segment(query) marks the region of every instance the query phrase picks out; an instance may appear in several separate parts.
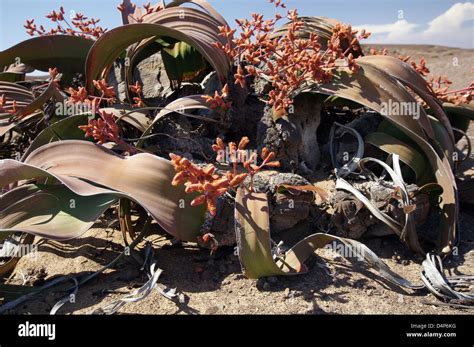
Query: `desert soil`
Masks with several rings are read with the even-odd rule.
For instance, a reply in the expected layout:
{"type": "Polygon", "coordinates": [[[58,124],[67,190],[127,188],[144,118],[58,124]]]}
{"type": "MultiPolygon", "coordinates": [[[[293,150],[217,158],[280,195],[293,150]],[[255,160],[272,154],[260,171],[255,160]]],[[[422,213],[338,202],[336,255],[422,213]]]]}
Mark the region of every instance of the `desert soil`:
{"type": "MultiPolygon", "coordinates": [[[[198,248],[195,244],[173,245],[168,237],[157,235],[149,238],[153,245],[158,266],[164,270],[159,282],[184,294],[187,302],[181,304],[171,301],[155,291],[142,301],[125,305],[118,313],[125,314],[316,314],[464,314],[470,311],[434,305],[440,302],[431,294],[396,288],[371,272],[362,268],[354,269],[343,259],[337,256],[330,258],[325,253],[327,268],[316,263],[308,274],[294,277],[272,278],[257,281],[248,279],[242,275],[239,262],[232,249],[210,256],[209,251],[198,248]]],[[[104,227],[105,223],[97,225],[81,237],[75,240],[64,242],[37,240],[39,252],[33,257],[22,258],[11,277],[10,283],[39,285],[46,280],[63,275],[80,276],[96,271],[116,257],[125,248],[121,234],[115,227],[104,227]]],[[[75,303],[68,303],[60,309],[59,314],[86,314],[121,297],[142,284],[148,279],[140,269],[141,265],[133,256],[125,257],[115,266],[79,289],[75,303]]],[[[466,86],[472,79],[471,69],[474,65],[474,51],[432,46],[387,46],[391,53],[409,55],[415,58],[424,56],[433,74],[446,74],[454,81],[454,87],[466,86]],[[454,57],[458,57],[458,65],[453,64],[454,57]]],[[[423,258],[412,253],[394,235],[383,238],[363,239],[362,241],[400,275],[416,283],[420,282],[419,275],[423,258]]],[[[459,229],[462,235],[459,252],[445,263],[448,273],[452,275],[461,274],[474,275],[474,210],[464,206],[460,215],[459,229]]],[[[64,293],[57,291],[51,291],[17,307],[13,312],[21,314],[47,314],[64,293]]],[[[474,127],[470,126],[470,135],[474,137],[474,127]]]]}

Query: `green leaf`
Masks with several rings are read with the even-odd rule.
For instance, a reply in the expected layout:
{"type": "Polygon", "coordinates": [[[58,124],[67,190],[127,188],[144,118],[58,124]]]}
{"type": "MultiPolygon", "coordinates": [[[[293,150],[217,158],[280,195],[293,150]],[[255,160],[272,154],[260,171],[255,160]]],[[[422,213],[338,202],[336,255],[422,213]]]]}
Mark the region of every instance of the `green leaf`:
{"type": "MultiPolygon", "coordinates": [[[[358,58],[358,62],[368,64],[384,71],[415,93],[419,95],[428,106],[430,110],[444,127],[447,132],[446,135],[451,142],[449,147],[453,149],[454,143],[454,136],[450,122],[439,102],[433,94],[426,80],[408,64],[393,56],[377,55],[371,55],[358,58]]],[[[426,131],[431,135],[431,128],[425,127],[426,131]]],[[[429,124],[424,125],[429,126],[429,124]]]]}
{"type": "Polygon", "coordinates": [[[365,141],[379,148],[389,154],[397,154],[400,156],[400,160],[411,168],[417,177],[417,182],[426,183],[429,178],[427,175],[428,166],[426,164],[426,158],[412,147],[407,144],[388,134],[380,132],[376,132],[366,135],[365,141]]]}
{"type": "Polygon", "coordinates": [[[2,72],[4,73],[0,73],[0,81],[13,82],[11,83],[22,81],[24,81],[25,77],[25,75],[21,73],[7,72],[2,72]]]}
{"type": "MultiPolygon", "coordinates": [[[[357,74],[341,74],[335,77],[331,83],[313,86],[308,91],[337,96],[355,101],[380,113],[386,120],[399,129],[410,139],[418,145],[421,153],[426,156],[430,170],[435,176],[437,183],[443,187],[443,194],[440,206],[442,211],[440,225],[440,241],[439,246],[443,253],[450,253],[453,249],[456,236],[456,220],[458,213],[458,203],[455,184],[455,178],[453,174],[451,165],[452,161],[444,152],[445,148],[441,148],[436,142],[436,137],[430,120],[422,108],[417,116],[413,114],[383,115],[383,105],[390,102],[403,103],[416,103],[415,98],[395,79],[380,69],[362,61],[358,63],[361,67],[357,74]]],[[[452,145],[448,150],[454,150],[452,145]]]]}
{"type": "Polygon", "coordinates": [[[101,214],[105,212],[118,198],[112,194],[100,194],[92,196],[81,196],[74,193],[64,185],[23,185],[1,196],[0,205],[3,209],[0,213],[0,232],[24,232],[56,240],[66,240],[80,236],[92,226],[101,214]]]}
{"type": "Polygon", "coordinates": [[[452,147],[452,143],[448,134],[448,132],[444,126],[443,126],[439,120],[431,116],[429,116],[430,121],[435,135],[435,139],[446,156],[452,167],[454,164],[454,159],[453,155],[454,151],[454,147],[452,147]]]}
{"type": "Polygon", "coordinates": [[[242,265],[242,269],[245,275],[250,278],[257,278],[266,276],[281,275],[286,273],[278,268],[273,260],[271,248],[270,234],[269,209],[266,194],[262,193],[258,194],[257,193],[249,194],[241,188],[237,193],[235,206],[236,232],[237,241],[239,252],[239,258],[242,265]]]}
{"type": "Polygon", "coordinates": [[[78,128],[81,125],[87,125],[89,117],[86,113],[83,115],[74,115],[58,121],[49,126],[39,133],[22,156],[23,160],[28,157],[28,155],[38,148],[49,143],[62,140],[79,140],[83,139],[86,141],[93,141],[90,139],[86,139],[84,131],[78,128]]]}
{"type": "Polygon", "coordinates": [[[316,250],[327,246],[335,251],[339,250],[338,246],[343,246],[344,251],[341,255],[345,257],[356,257],[358,261],[363,261],[385,279],[398,286],[415,289],[419,289],[424,286],[415,285],[396,274],[367,247],[363,244],[354,240],[342,238],[328,234],[319,233],[313,234],[300,241],[288,251],[274,257],[272,250],[269,222],[268,200],[266,194],[249,192],[241,188],[237,192],[235,208],[236,228],[236,234],[240,259],[244,274],[250,278],[257,278],[280,275],[295,275],[304,274],[308,272],[305,262],[312,256],[316,250]]]}
{"type": "Polygon", "coordinates": [[[147,115],[148,115],[146,111],[138,110],[140,109],[135,109],[126,105],[114,105],[105,108],[101,108],[101,111],[103,111],[114,114],[118,121],[123,121],[134,127],[141,132],[143,132],[147,129],[151,122],[147,115]]]}
{"type": "MultiPolygon", "coordinates": [[[[61,182],[76,194],[83,196],[91,196],[109,194],[117,199],[126,198],[134,201],[143,207],[155,220],[162,228],[172,235],[182,240],[189,241],[195,241],[204,220],[205,212],[205,206],[191,207],[190,202],[197,196],[193,194],[186,194],[183,186],[176,187],[171,185],[175,172],[174,168],[170,161],[150,154],[139,154],[128,157],[122,157],[103,147],[86,141],[65,140],[48,144],[34,151],[26,158],[24,163],[8,159],[0,162],[0,186],[5,186],[11,183],[23,180],[48,178],[57,180],[61,182]]],[[[0,204],[0,209],[5,209],[7,205],[3,200],[0,204]]]]}
{"type": "Polygon", "coordinates": [[[84,68],[87,55],[94,41],[80,37],[68,35],[53,35],[31,38],[1,52],[0,53],[0,67],[4,67],[17,63],[22,63],[42,71],[48,71],[49,68],[58,68],[58,71],[63,74],[63,80],[68,85],[71,81],[74,73],[84,73],[84,68]]]}
{"type": "Polygon", "coordinates": [[[164,48],[161,53],[163,61],[168,77],[172,80],[178,81],[178,83],[184,80],[191,79],[208,66],[205,59],[202,56],[195,48],[184,42],[178,42],[173,45],[173,48],[164,48]]]}
{"type": "MultiPolygon", "coordinates": [[[[202,31],[209,31],[209,24],[200,22],[187,17],[185,29],[178,30],[168,26],[156,24],[133,24],[116,28],[106,32],[95,42],[90,51],[86,63],[86,69],[87,89],[90,94],[94,92],[93,80],[100,78],[105,68],[111,65],[116,58],[128,47],[135,43],[151,37],[168,37],[185,42],[196,49],[209,63],[214,69],[222,80],[227,77],[227,75],[230,70],[230,62],[223,52],[212,46],[212,43],[218,39],[212,35],[201,35],[202,31]]],[[[176,27],[180,28],[178,24],[176,27]]]]}

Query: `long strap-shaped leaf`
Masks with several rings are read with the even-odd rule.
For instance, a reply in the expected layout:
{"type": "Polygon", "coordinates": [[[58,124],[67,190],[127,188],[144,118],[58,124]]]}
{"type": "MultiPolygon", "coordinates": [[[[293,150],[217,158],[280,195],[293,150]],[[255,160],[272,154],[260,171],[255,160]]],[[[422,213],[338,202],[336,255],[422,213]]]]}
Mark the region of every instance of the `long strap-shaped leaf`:
{"type": "Polygon", "coordinates": [[[269,223],[269,215],[268,202],[266,194],[249,192],[242,188],[237,191],[235,212],[236,230],[239,252],[239,256],[245,275],[251,278],[279,275],[292,275],[303,274],[308,271],[304,263],[315,251],[332,243],[342,244],[347,249],[344,253],[362,261],[378,272],[380,276],[393,283],[400,286],[419,290],[422,286],[413,284],[396,274],[369,249],[362,243],[349,239],[342,238],[327,234],[317,233],[309,236],[298,243],[283,255],[275,259],[272,250],[269,223]]]}
{"type": "Polygon", "coordinates": [[[358,167],[358,163],[364,155],[364,141],[362,137],[356,129],[343,125],[337,122],[334,122],[331,128],[329,138],[330,151],[331,161],[335,171],[336,177],[344,177],[353,172],[358,167]],[[341,137],[346,133],[350,133],[356,137],[357,141],[357,150],[354,156],[341,167],[337,161],[336,156],[335,150],[336,152],[334,141],[335,137],[336,127],[342,128],[343,130],[341,137]]]}
{"type": "Polygon", "coordinates": [[[330,249],[336,250],[342,257],[349,258],[352,263],[356,260],[364,263],[369,267],[375,270],[381,277],[398,286],[418,290],[426,289],[438,297],[447,301],[446,305],[456,307],[474,309],[474,296],[470,293],[464,293],[456,290],[456,287],[471,285],[474,281],[474,276],[458,276],[446,277],[443,273],[442,261],[440,257],[428,253],[423,263],[421,277],[423,284],[414,284],[395,273],[373,252],[363,244],[354,240],[321,233],[312,234],[299,242],[288,251],[283,254],[276,254],[272,248],[269,224],[268,200],[266,194],[249,192],[242,188],[237,191],[235,210],[236,232],[240,259],[244,274],[250,278],[257,278],[282,275],[295,275],[307,273],[308,270],[304,263],[316,250],[330,246],[330,249]]]}
{"type": "MultiPolygon", "coordinates": [[[[12,112],[13,108],[13,102],[15,102],[17,109],[22,109],[29,105],[34,99],[33,93],[26,88],[20,85],[13,83],[8,82],[0,81],[0,96],[4,96],[6,100],[5,104],[2,108],[8,112],[12,112]]],[[[18,122],[14,122],[12,118],[13,118],[11,113],[0,113],[0,136],[2,136],[9,131],[15,127],[20,123],[18,122]]]]}
{"type": "Polygon", "coordinates": [[[134,127],[139,131],[144,132],[150,124],[151,120],[147,117],[147,113],[144,111],[139,110],[141,109],[135,110],[127,106],[117,105],[112,105],[114,106],[100,109],[103,111],[114,114],[117,118],[117,121],[123,121],[134,127]]]}
{"type": "MultiPolygon", "coordinates": [[[[442,105],[444,110],[448,115],[449,116],[461,116],[466,119],[470,120],[474,120],[474,105],[472,102],[469,104],[460,105],[456,105],[449,103],[445,103],[442,105]]],[[[450,122],[454,121],[452,120],[454,119],[450,118],[450,122]]],[[[463,128],[462,130],[467,130],[467,128],[463,128]]]]}
{"type": "MultiPolygon", "coordinates": [[[[90,115],[91,114],[78,114],[60,120],[50,125],[38,134],[25,152],[23,153],[22,160],[29,156],[33,151],[42,146],[52,142],[63,140],[88,140],[84,138],[84,131],[78,128],[80,125],[87,125],[90,115]]],[[[137,110],[130,109],[124,106],[116,106],[112,107],[104,108],[100,110],[107,112],[112,113],[117,117],[117,121],[122,120],[133,126],[143,132],[149,124],[150,121],[146,114],[137,110]]]]}
{"type": "Polygon", "coordinates": [[[66,75],[67,83],[74,73],[83,73],[85,61],[90,48],[94,44],[92,40],[76,36],[66,35],[51,35],[32,38],[22,42],[12,47],[0,52],[0,69],[5,66],[15,63],[18,58],[21,62],[42,71],[48,71],[49,68],[57,67],[60,72],[66,75]]]}
{"type": "Polygon", "coordinates": [[[217,73],[220,79],[224,80],[227,76],[230,70],[230,62],[224,52],[213,46],[215,39],[215,35],[205,34],[209,31],[205,25],[197,22],[195,23],[189,19],[185,20],[179,18],[179,14],[176,14],[175,20],[164,25],[144,23],[127,25],[110,30],[101,36],[94,44],[89,53],[86,64],[86,69],[87,89],[90,94],[94,92],[93,80],[98,79],[104,71],[128,46],[147,38],[159,36],[167,36],[187,43],[194,47],[209,63],[217,73]]]}
{"type": "MultiPolygon", "coordinates": [[[[224,26],[228,25],[226,21],[219,12],[214,9],[208,1],[204,0],[174,0],[169,3],[165,5],[163,0],[161,2],[151,8],[155,8],[158,4],[167,9],[180,6],[188,3],[196,5],[218,21],[219,21],[220,25],[224,26]]],[[[123,24],[136,23],[136,19],[143,15],[141,9],[137,7],[133,7],[130,0],[123,0],[122,4],[125,10],[122,13],[123,24]]],[[[143,19],[144,22],[155,22],[150,20],[150,15],[146,15],[143,19]]]]}
{"type": "MultiPolygon", "coordinates": [[[[143,23],[156,24],[163,25],[170,28],[181,31],[189,35],[199,37],[206,43],[220,42],[226,44],[228,40],[220,36],[219,26],[226,25],[219,22],[216,18],[207,13],[194,8],[170,6],[171,4],[165,9],[151,14],[144,17],[143,23]]],[[[154,36],[135,44],[127,55],[132,63],[137,53],[150,43],[156,40],[154,36]]],[[[212,45],[212,50],[216,50],[212,45]]],[[[217,51],[219,54],[219,49],[217,51]]]]}
{"type": "MultiPolygon", "coordinates": [[[[144,16],[143,23],[157,24],[166,26],[193,35],[198,35],[203,38],[206,37],[204,41],[213,43],[219,41],[226,45],[227,40],[220,35],[219,26],[227,26],[226,21],[214,10],[210,4],[202,0],[185,0],[181,1],[175,1],[166,5],[166,9],[144,16]],[[186,7],[177,7],[186,3],[192,3],[197,5],[206,11],[199,11],[198,9],[186,7]]],[[[156,37],[150,37],[134,44],[127,49],[127,58],[130,63],[125,66],[125,77],[128,84],[133,84],[133,69],[139,56],[143,59],[143,53],[156,41],[156,37]]],[[[209,48],[212,51],[217,51],[213,55],[218,56],[222,56],[221,52],[213,46],[209,48]]],[[[146,53],[149,55],[158,52],[159,47],[146,53]]],[[[127,97],[130,98],[130,96],[127,89],[127,97]]],[[[231,63],[228,59],[227,66],[231,63]]]]}
{"type": "Polygon", "coordinates": [[[430,121],[422,108],[418,119],[409,114],[391,115],[383,115],[383,103],[395,102],[400,103],[405,102],[416,103],[416,101],[400,83],[383,71],[369,64],[361,63],[361,68],[357,74],[341,74],[330,83],[310,88],[306,91],[339,96],[362,104],[378,112],[392,124],[397,127],[416,142],[428,160],[431,169],[438,183],[443,189],[441,206],[442,214],[440,225],[440,250],[447,255],[452,251],[456,237],[456,223],[458,216],[458,206],[456,184],[449,160],[436,142],[434,133],[425,132],[430,121]]]}
{"type": "Polygon", "coordinates": [[[41,131],[35,138],[27,149],[23,154],[22,161],[25,159],[35,150],[46,144],[62,140],[80,140],[84,139],[85,132],[77,127],[88,124],[89,115],[85,114],[73,115],[58,121],[41,131]]]}
{"type": "Polygon", "coordinates": [[[379,55],[360,57],[357,62],[363,62],[382,69],[418,94],[434,112],[436,117],[443,125],[447,131],[453,147],[455,142],[451,124],[445,112],[438,101],[434,96],[425,79],[419,74],[408,64],[395,57],[379,55]]]}
{"type": "Polygon", "coordinates": [[[23,232],[51,239],[62,240],[76,238],[88,230],[105,210],[117,200],[116,194],[99,194],[91,196],[79,196],[63,185],[46,186],[42,185],[26,185],[15,189],[1,196],[0,201],[0,232],[23,232]]]}
{"type": "Polygon", "coordinates": [[[208,1],[202,0],[173,0],[172,2],[166,5],[166,8],[169,8],[179,6],[187,3],[194,4],[198,6],[204,10],[211,16],[218,21],[221,26],[228,26],[228,24],[224,17],[216,10],[211,5],[208,1]]]}
{"type": "MultiPolygon", "coordinates": [[[[21,88],[12,94],[8,94],[14,101],[18,96],[22,102],[17,102],[17,112],[13,115],[8,114],[0,115],[0,136],[19,125],[42,114],[34,111],[40,110],[45,103],[52,98],[56,100],[63,100],[63,97],[58,90],[54,83],[50,83],[46,89],[36,98],[30,98],[28,94],[21,88]],[[26,103],[27,99],[30,102],[26,103]]],[[[13,90],[13,86],[10,86],[9,90],[13,90]]],[[[0,84],[0,95],[2,90],[0,84]]]]}
{"type": "Polygon", "coordinates": [[[55,84],[52,81],[48,86],[38,97],[33,100],[27,105],[25,107],[21,108],[16,112],[14,116],[16,119],[20,119],[31,114],[42,107],[49,99],[53,98],[57,101],[61,101],[65,99],[64,98],[59,91],[55,84]]]}
{"type": "Polygon", "coordinates": [[[13,100],[15,100],[18,108],[19,107],[25,106],[29,103],[34,99],[33,93],[27,88],[18,84],[13,83],[9,82],[0,81],[0,95],[5,96],[6,102],[2,109],[10,111],[12,107],[13,100]]]}
{"type": "MultiPolygon", "coordinates": [[[[142,230],[128,247],[124,250],[111,261],[92,274],[87,274],[79,278],[64,276],[52,280],[38,288],[21,286],[9,285],[0,285],[0,298],[9,299],[13,300],[7,302],[0,306],[0,314],[7,312],[37,295],[49,290],[58,285],[70,280],[74,281],[74,286],[68,290],[76,292],[79,288],[93,279],[97,278],[100,274],[116,265],[121,259],[134,250],[143,239],[148,232],[151,221],[151,218],[148,218],[142,230]],[[23,293],[28,293],[19,297],[17,297],[23,293]]],[[[52,311],[59,308],[64,304],[66,300],[62,300],[56,304],[52,311]]],[[[165,297],[172,298],[172,294],[164,293],[165,297]]],[[[161,288],[157,289],[162,292],[161,288]]]]}
{"type": "Polygon", "coordinates": [[[381,132],[369,133],[365,138],[366,142],[379,148],[390,155],[397,154],[400,156],[400,160],[412,169],[416,176],[417,182],[422,183],[427,183],[427,166],[425,162],[426,160],[423,155],[407,144],[400,140],[388,134],[381,132]]]}
{"type": "Polygon", "coordinates": [[[456,291],[456,287],[459,283],[460,287],[471,286],[474,284],[474,276],[455,276],[447,277],[444,275],[444,271],[442,261],[439,256],[436,256],[431,254],[427,254],[426,258],[423,262],[423,270],[421,274],[422,281],[431,292],[439,298],[444,300],[448,300],[448,305],[459,306],[466,308],[474,309],[474,293],[456,291]],[[472,305],[470,306],[462,306],[464,305],[472,305]]]}
{"type": "MultiPolygon", "coordinates": [[[[149,135],[152,131],[156,123],[162,118],[174,112],[183,113],[192,110],[207,110],[212,113],[212,110],[202,97],[202,95],[192,95],[190,96],[182,97],[170,103],[157,114],[151,123],[143,133],[142,137],[149,135]]],[[[140,140],[137,145],[137,147],[141,147],[145,140],[140,140]]]]}
{"type": "Polygon", "coordinates": [[[112,194],[117,198],[128,198],[138,203],[170,234],[182,240],[195,241],[204,217],[204,208],[191,207],[190,201],[195,197],[185,193],[183,187],[175,187],[170,184],[175,173],[174,168],[169,161],[150,154],[140,154],[130,157],[121,157],[101,146],[85,141],[70,140],[51,143],[36,150],[27,157],[24,163],[12,160],[6,160],[0,161],[0,186],[27,179],[54,178],[61,182],[78,195],[85,196],[93,196],[103,194],[112,194]],[[101,188],[95,185],[99,185],[106,188],[101,188]]]}
{"type": "Polygon", "coordinates": [[[403,226],[397,221],[385,213],[379,210],[369,199],[353,186],[348,182],[342,178],[338,178],[336,182],[336,189],[344,190],[354,195],[359,201],[363,203],[366,207],[377,219],[381,221],[385,224],[395,233],[399,236],[401,236],[403,226]]]}
{"type": "Polygon", "coordinates": [[[29,73],[34,71],[35,69],[25,64],[13,64],[8,67],[4,72],[0,72],[0,81],[15,82],[24,81],[26,73],[29,73]]]}
{"type": "Polygon", "coordinates": [[[152,291],[156,286],[159,278],[163,270],[156,267],[156,263],[153,263],[150,268],[150,272],[151,274],[148,281],[141,287],[135,290],[131,293],[124,296],[123,297],[112,302],[103,307],[100,307],[91,312],[91,314],[100,314],[111,315],[116,313],[126,304],[140,301],[146,298],[152,291]]]}
{"type": "MultiPolygon", "coordinates": [[[[351,193],[368,208],[373,215],[388,226],[414,251],[423,254],[425,253],[419,243],[413,219],[411,213],[405,212],[405,222],[403,226],[381,211],[369,200],[349,183],[341,178],[336,181],[336,189],[342,189],[351,193]]],[[[377,159],[371,158],[364,158],[359,163],[360,168],[367,173],[369,171],[365,168],[365,164],[369,162],[374,162],[381,166],[387,171],[393,182],[395,187],[399,188],[401,195],[401,200],[400,202],[403,208],[410,206],[410,198],[404,181],[401,172],[398,155],[394,154],[393,157],[393,169],[385,163],[377,159]]]]}

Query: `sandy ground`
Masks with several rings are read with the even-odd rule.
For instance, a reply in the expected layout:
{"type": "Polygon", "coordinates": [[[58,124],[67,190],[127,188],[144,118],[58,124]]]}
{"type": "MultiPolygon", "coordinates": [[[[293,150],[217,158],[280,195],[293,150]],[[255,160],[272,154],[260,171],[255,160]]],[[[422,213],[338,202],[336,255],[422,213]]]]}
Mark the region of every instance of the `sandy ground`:
{"type": "MultiPolygon", "coordinates": [[[[241,273],[238,260],[231,250],[220,252],[214,256],[192,244],[172,247],[170,241],[164,234],[150,237],[159,267],[164,270],[159,282],[169,287],[176,288],[187,297],[185,304],[177,304],[154,291],[143,301],[127,304],[120,310],[120,314],[222,314],[266,314],[270,313],[291,314],[465,314],[469,311],[434,305],[438,300],[430,294],[396,288],[369,271],[359,268],[361,273],[350,267],[346,261],[339,257],[333,257],[326,268],[315,264],[308,274],[302,276],[268,279],[256,281],[245,278],[241,273]]],[[[124,248],[121,234],[115,229],[98,225],[80,238],[63,243],[39,240],[39,252],[36,258],[22,258],[9,282],[16,284],[25,283],[39,285],[47,279],[62,275],[80,276],[93,272],[114,259],[124,248]]],[[[140,270],[141,264],[130,255],[99,277],[80,288],[74,304],[67,304],[58,312],[65,314],[86,314],[119,298],[146,282],[147,276],[140,270]]],[[[435,73],[448,73],[455,82],[455,86],[464,86],[472,76],[470,72],[474,64],[472,51],[430,46],[389,46],[389,51],[415,57],[423,55],[435,73]],[[459,65],[454,67],[451,60],[455,57],[459,57],[459,65]]],[[[395,271],[406,278],[418,283],[422,258],[414,255],[394,236],[362,240],[395,271]]],[[[462,237],[458,253],[445,263],[450,274],[474,274],[474,212],[469,208],[462,208],[459,227],[462,237]]],[[[46,314],[64,294],[58,291],[45,294],[18,307],[13,313],[28,314],[46,314]]],[[[470,134],[474,136],[474,127],[470,127],[470,134]]]]}
{"type": "MultiPolygon", "coordinates": [[[[445,307],[438,307],[431,304],[438,302],[433,296],[425,293],[399,289],[360,267],[362,274],[352,269],[346,261],[340,257],[326,258],[330,260],[327,270],[315,264],[308,275],[286,278],[272,278],[257,281],[247,279],[241,274],[238,260],[232,253],[211,258],[208,251],[199,249],[189,243],[181,247],[169,247],[170,243],[165,237],[151,237],[156,250],[156,259],[163,272],[160,282],[169,287],[175,287],[187,297],[187,304],[176,304],[155,291],[142,301],[124,306],[119,313],[160,314],[192,313],[209,314],[221,313],[240,314],[290,313],[303,314],[380,314],[462,314],[467,312],[445,307]]],[[[123,243],[119,232],[107,232],[100,228],[94,228],[77,240],[61,243],[49,241],[41,244],[36,260],[23,258],[18,265],[12,283],[21,283],[26,273],[30,282],[41,283],[41,278],[46,274],[48,278],[65,274],[80,276],[96,270],[113,259],[123,248],[123,243]]],[[[146,277],[140,270],[140,264],[132,257],[127,257],[116,266],[80,289],[74,304],[66,304],[59,313],[86,314],[121,297],[146,281],[146,277]]],[[[414,257],[394,236],[382,239],[365,240],[366,245],[377,254],[395,271],[409,280],[419,283],[421,257],[414,257]]],[[[474,216],[462,213],[460,228],[464,232],[459,254],[445,264],[451,274],[474,274],[474,216]]],[[[64,293],[52,292],[16,308],[15,313],[47,314],[64,293]]]]}

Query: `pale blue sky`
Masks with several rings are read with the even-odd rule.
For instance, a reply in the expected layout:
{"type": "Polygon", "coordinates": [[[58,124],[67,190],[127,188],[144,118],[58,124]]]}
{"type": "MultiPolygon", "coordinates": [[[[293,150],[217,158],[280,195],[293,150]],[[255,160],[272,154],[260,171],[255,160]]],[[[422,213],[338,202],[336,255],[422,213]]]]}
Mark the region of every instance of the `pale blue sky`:
{"type": "MultiPolygon", "coordinates": [[[[367,26],[376,33],[371,37],[371,42],[390,43],[428,43],[459,47],[474,48],[474,3],[465,1],[445,0],[286,0],[287,8],[298,8],[301,15],[327,16],[358,26],[362,25],[367,26]]],[[[5,49],[21,41],[29,38],[23,27],[25,20],[35,18],[37,23],[42,24],[48,23],[44,17],[47,13],[63,5],[67,11],[81,12],[89,16],[102,19],[101,25],[112,28],[121,24],[120,14],[115,8],[122,0],[0,0],[0,50],[5,49]]],[[[274,12],[274,7],[265,0],[210,0],[209,2],[234,26],[233,19],[247,17],[250,12],[259,12],[270,17],[274,12]]],[[[142,4],[148,1],[134,1],[138,4],[142,4]]]]}

